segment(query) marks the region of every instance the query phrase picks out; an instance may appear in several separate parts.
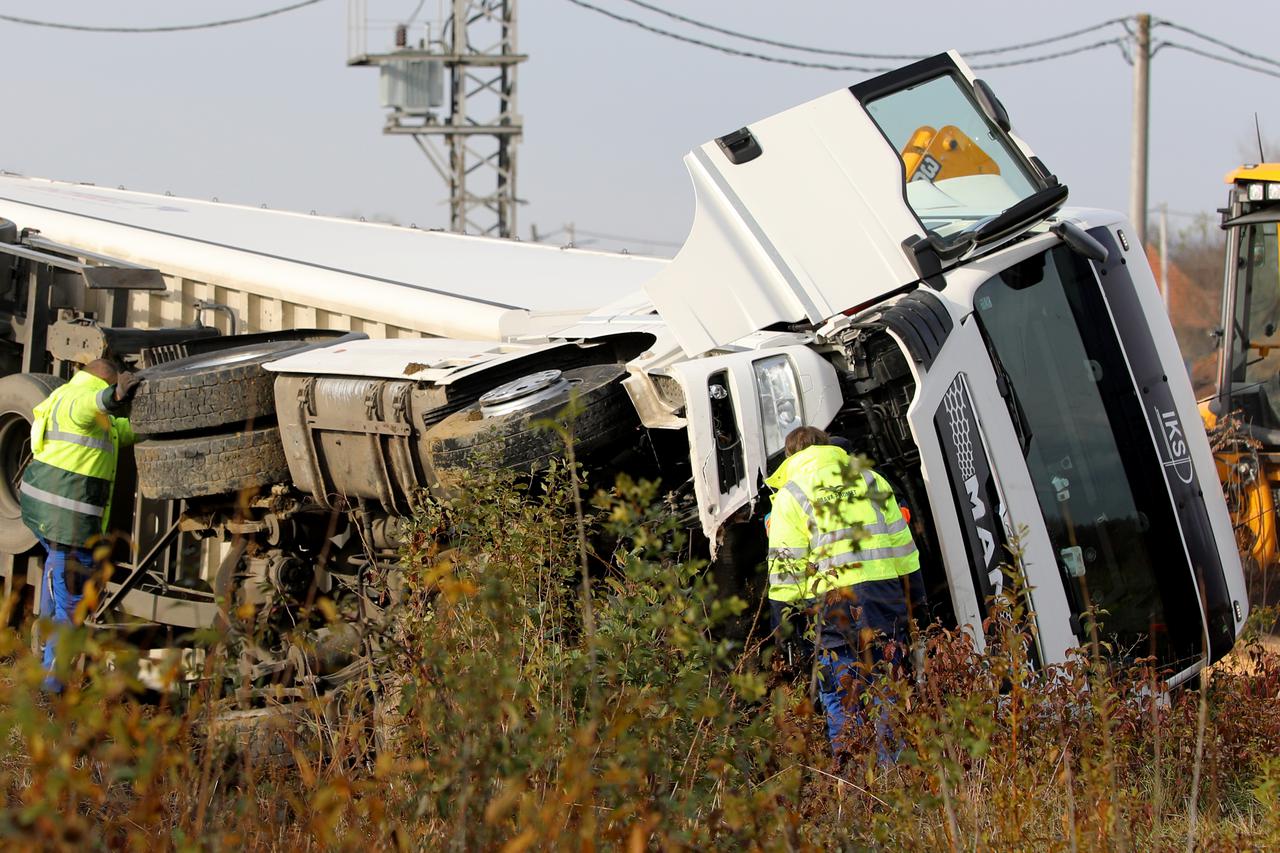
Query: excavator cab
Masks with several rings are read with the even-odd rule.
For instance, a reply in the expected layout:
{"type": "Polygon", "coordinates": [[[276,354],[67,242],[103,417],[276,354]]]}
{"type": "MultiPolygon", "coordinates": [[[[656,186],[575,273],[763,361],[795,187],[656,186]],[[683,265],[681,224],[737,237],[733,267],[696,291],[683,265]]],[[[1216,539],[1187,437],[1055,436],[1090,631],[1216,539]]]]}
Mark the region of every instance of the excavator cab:
{"type": "Polygon", "coordinates": [[[1245,433],[1264,448],[1280,450],[1280,245],[1277,241],[1277,227],[1280,222],[1280,163],[1239,168],[1227,176],[1232,188],[1228,207],[1224,209],[1222,226],[1227,233],[1227,259],[1224,287],[1222,325],[1223,346],[1220,355],[1216,398],[1213,407],[1218,413],[1239,411],[1245,433]]]}
{"type": "Polygon", "coordinates": [[[1260,164],[1235,169],[1225,178],[1231,189],[1221,224],[1227,235],[1225,274],[1220,332],[1222,338],[1215,394],[1202,410],[1208,427],[1229,414],[1240,420],[1216,455],[1219,469],[1244,549],[1257,566],[1264,569],[1280,561],[1280,541],[1276,521],[1277,498],[1280,494],[1280,243],[1276,237],[1280,218],[1280,164],[1260,164]]]}

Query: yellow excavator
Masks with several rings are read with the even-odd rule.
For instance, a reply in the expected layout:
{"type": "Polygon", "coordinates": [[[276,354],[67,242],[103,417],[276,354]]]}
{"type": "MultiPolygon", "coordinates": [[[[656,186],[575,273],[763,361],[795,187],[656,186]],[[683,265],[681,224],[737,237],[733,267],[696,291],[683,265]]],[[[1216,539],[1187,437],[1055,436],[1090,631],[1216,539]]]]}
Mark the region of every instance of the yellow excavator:
{"type": "Polygon", "coordinates": [[[1243,554],[1252,562],[1255,576],[1265,580],[1269,569],[1279,562],[1276,509],[1280,501],[1280,248],[1277,244],[1277,227],[1280,222],[1280,163],[1266,163],[1236,168],[1225,177],[1230,189],[1227,207],[1223,208],[1221,225],[1226,233],[1225,270],[1221,304],[1220,345],[1214,395],[1201,404],[1201,414],[1214,440],[1219,472],[1226,493],[1243,554]]]}

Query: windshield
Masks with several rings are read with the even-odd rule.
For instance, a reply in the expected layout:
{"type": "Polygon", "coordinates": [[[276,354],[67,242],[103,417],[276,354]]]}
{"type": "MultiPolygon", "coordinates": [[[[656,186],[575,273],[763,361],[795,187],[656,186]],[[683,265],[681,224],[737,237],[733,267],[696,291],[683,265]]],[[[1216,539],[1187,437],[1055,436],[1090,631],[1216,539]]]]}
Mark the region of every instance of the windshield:
{"type": "Polygon", "coordinates": [[[1181,670],[1198,656],[1203,632],[1198,599],[1157,454],[1098,283],[1089,264],[1063,246],[1010,268],[981,286],[975,296],[977,316],[998,374],[1004,375],[1010,409],[1023,436],[1025,457],[1082,643],[1090,639],[1090,611],[1097,612],[1100,639],[1113,645],[1112,652],[1125,659],[1155,654],[1161,663],[1181,670]]]}
{"type": "Polygon", "coordinates": [[[1277,225],[1274,221],[1245,226],[1241,237],[1236,274],[1240,286],[1235,305],[1231,389],[1235,406],[1244,409],[1246,418],[1260,426],[1271,428],[1280,427],[1280,328],[1280,254],[1277,250],[1277,225]]]}
{"type": "Polygon", "coordinates": [[[953,74],[945,74],[868,102],[866,110],[904,160],[907,201],[926,229],[943,237],[958,233],[1034,194],[1038,188],[1026,159],[1013,148],[1006,135],[989,120],[953,74]]]}

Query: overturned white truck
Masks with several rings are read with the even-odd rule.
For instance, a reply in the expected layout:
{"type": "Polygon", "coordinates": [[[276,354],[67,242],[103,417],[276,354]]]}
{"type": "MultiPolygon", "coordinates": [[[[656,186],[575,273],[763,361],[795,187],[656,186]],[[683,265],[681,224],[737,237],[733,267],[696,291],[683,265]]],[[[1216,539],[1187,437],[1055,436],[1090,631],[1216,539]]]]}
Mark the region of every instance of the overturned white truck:
{"type": "MultiPolygon", "coordinates": [[[[935,616],[977,635],[1013,541],[1021,552],[1038,660],[1050,665],[1084,642],[1091,610],[1120,655],[1155,656],[1176,685],[1231,649],[1248,613],[1239,555],[1193,394],[1145,257],[1120,214],[1063,207],[1068,191],[1014,134],[1001,103],[955,54],[943,54],[839,91],[713,140],[686,157],[698,199],[689,240],[673,261],[584,253],[0,175],[0,262],[11,332],[0,390],[0,547],[9,555],[8,586],[39,577],[11,492],[24,464],[23,417],[76,362],[107,353],[147,369],[135,406],[137,499],[117,499],[116,526],[130,532],[97,621],[149,625],[149,642],[172,645],[182,630],[214,623],[219,595],[288,608],[310,592],[360,596],[359,573],[396,555],[402,518],[416,491],[446,489],[450,472],[481,459],[534,469],[559,451],[555,437],[530,425],[578,394],[586,409],[575,427],[579,453],[596,470],[658,475],[714,552],[722,587],[757,588],[763,576],[762,484],[792,427],[810,423],[844,436],[875,461],[911,510],[935,616]]],[[[284,645],[248,648],[245,673],[276,677],[303,653],[284,645]]],[[[350,654],[308,652],[310,670],[340,675],[350,654]]]]}

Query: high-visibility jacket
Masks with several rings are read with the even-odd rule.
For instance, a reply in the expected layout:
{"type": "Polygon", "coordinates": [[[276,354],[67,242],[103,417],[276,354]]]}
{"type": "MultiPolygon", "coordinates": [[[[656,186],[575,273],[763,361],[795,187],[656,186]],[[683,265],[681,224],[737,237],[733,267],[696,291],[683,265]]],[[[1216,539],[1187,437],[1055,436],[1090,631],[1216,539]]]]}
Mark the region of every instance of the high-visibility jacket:
{"type": "Polygon", "coordinates": [[[86,546],[106,531],[120,446],[134,443],[135,435],[127,419],[109,414],[114,387],[89,372],[81,371],[35,407],[31,433],[32,460],[25,470],[19,491],[23,519],[29,528],[49,542],[78,547],[86,546]]]}
{"type": "Polygon", "coordinates": [[[835,446],[815,444],[787,458],[765,482],[775,490],[769,527],[769,599],[782,602],[804,601],[859,583],[901,577],[919,569],[919,555],[907,525],[885,480],[869,470],[854,471],[847,452],[835,446]]]}

